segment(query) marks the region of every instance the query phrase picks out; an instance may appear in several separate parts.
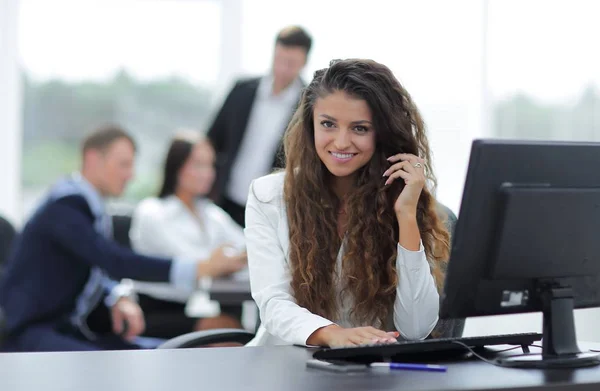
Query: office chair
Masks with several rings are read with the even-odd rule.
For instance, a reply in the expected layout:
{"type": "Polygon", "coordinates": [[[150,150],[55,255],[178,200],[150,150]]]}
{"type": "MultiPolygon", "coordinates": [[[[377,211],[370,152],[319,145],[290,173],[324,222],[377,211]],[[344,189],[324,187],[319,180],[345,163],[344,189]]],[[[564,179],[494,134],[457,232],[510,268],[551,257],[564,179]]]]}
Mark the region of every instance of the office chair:
{"type": "MultiPolygon", "coordinates": [[[[466,321],[465,319],[440,319],[434,330],[428,338],[439,338],[462,337],[466,321]]],[[[444,221],[451,238],[454,234],[455,228],[457,221],[457,216],[446,206],[438,202],[437,206],[438,214],[444,221]]],[[[445,276],[446,270],[443,270],[445,276]]],[[[440,307],[441,305],[441,296],[440,298],[440,307]]],[[[448,264],[444,264],[445,268],[448,264]]]]}
{"type": "MultiPolygon", "coordinates": [[[[199,331],[185,334],[171,339],[158,346],[159,349],[198,348],[217,343],[230,342],[234,342],[244,344],[248,343],[256,334],[244,330],[232,329],[215,329],[213,330],[199,331]]],[[[439,338],[462,337],[465,325],[465,319],[440,319],[438,323],[428,338],[439,338]]],[[[438,203],[438,214],[443,219],[451,237],[453,235],[457,219],[456,215],[447,207],[442,204],[438,203]]]]}
{"type": "Polygon", "coordinates": [[[244,344],[247,344],[256,334],[240,329],[215,329],[189,333],[170,339],[158,346],[157,349],[171,349],[192,348],[203,347],[212,344],[230,342],[244,344]]]}
{"type": "Polygon", "coordinates": [[[129,234],[130,229],[132,220],[132,216],[119,214],[120,215],[112,215],[113,233],[113,237],[116,242],[126,247],[131,248],[131,244],[129,234]]]}

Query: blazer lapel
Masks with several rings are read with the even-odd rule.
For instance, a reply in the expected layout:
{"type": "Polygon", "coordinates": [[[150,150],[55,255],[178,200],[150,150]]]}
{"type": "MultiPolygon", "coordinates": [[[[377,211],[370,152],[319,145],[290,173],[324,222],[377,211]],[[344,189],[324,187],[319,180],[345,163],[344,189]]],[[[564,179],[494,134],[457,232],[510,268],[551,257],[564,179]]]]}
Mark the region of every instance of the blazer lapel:
{"type": "Polygon", "coordinates": [[[243,89],[240,93],[239,100],[235,102],[237,114],[236,112],[237,119],[235,128],[233,131],[232,137],[235,141],[236,149],[232,154],[234,157],[237,153],[237,149],[242,141],[246,131],[250,115],[256,96],[260,80],[259,77],[243,87],[243,89]]]}

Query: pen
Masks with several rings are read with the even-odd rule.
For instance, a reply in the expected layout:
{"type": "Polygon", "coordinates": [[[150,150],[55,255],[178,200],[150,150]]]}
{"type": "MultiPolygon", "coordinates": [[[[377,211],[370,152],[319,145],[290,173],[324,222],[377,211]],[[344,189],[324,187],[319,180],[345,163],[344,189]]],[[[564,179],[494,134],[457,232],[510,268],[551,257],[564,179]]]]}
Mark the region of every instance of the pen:
{"type": "Polygon", "coordinates": [[[375,362],[370,364],[371,367],[380,367],[392,369],[403,370],[431,371],[432,372],[446,372],[447,368],[446,366],[427,364],[420,364],[398,363],[375,362]]]}

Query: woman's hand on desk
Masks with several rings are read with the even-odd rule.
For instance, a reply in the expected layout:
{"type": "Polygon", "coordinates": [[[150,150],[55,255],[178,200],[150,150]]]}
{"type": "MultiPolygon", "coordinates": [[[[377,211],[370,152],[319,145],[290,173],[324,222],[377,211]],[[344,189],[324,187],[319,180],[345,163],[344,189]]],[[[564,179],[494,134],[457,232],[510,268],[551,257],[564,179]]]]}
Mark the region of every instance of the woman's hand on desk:
{"type": "Polygon", "coordinates": [[[396,338],[399,336],[399,332],[387,332],[371,327],[343,328],[334,324],[329,326],[323,327],[317,330],[308,338],[307,343],[309,345],[336,347],[355,346],[368,344],[385,343],[391,343],[396,342],[396,338]]]}
{"type": "Polygon", "coordinates": [[[213,251],[213,252],[208,260],[204,262],[200,262],[198,266],[198,277],[220,277],[234,273],[244,268],[247,264],[247,256],[246,252],[235,254],[231,254],[231,246],[222,246],[213,251]]]}

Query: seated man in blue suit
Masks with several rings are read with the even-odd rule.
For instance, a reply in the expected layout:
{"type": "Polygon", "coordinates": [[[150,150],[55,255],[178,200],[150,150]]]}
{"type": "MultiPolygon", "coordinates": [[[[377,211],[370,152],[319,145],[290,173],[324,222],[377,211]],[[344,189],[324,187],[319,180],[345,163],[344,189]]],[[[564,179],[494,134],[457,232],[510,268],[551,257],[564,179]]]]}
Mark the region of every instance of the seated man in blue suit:
{"type": "Polygon", "coordinates": [[[131,290],[115,281],[124,278],[146,281],[169,282],[192,291],[198,278],[237,269],[244,259],[233,257],[221,259],[219,263],[185,259],[166,259],[142,256],[113,242],[111,220],[104,208],[104,197],[120,196],[133,173],[135,143],[127,133],[118,127],[110,126],[99,129],[87,138],[83,145],[83,160],[81,172],[61,181],[55,185],[26,225],[14,244],[0,284],[0,306],[5,311],[7,339],[1,349],[7,351],[56,351],[126,349],[137,348],[132,339],[144,331],[144,319],[142,311],[130,294],[131,290]]]}

